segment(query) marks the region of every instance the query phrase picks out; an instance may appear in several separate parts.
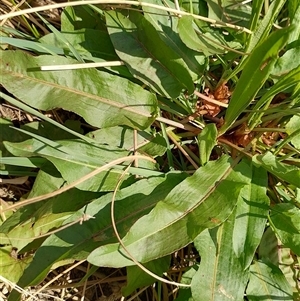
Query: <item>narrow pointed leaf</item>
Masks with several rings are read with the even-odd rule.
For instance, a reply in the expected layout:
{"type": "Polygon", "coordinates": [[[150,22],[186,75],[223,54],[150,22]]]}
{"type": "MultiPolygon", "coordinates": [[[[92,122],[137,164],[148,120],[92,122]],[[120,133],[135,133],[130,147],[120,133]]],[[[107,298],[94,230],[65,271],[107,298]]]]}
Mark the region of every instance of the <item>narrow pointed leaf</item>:
{"type": "Polygon", "coordinates": [[[191,286],[193,298],[198,301],[218,301],[239,300],[243,299],[244,292],[248,278],[248,270],[245,271],[243,265],[235,253],[232,246],[234,223],[236,217],[235,210],[228,219],[220,227],[210,230],[206,230],[195,239],[195,245],[201,257],[200,267],[199,268],[192,280],[191,286]]]}
{"type": "Polygon", "coordinates": [[[224,133],[247,107],[254,98],[268,77],[278,57],[280,50],[284,47],[288,40],[289,34],[292,31],[290,27],[277,31],[271,34],[266,40],[256,47],[246,61],[245,66],[234,91],[225,115],[225,122],[220,130],[220,134],[224,133]]]}
{"type": "Polygon", "coordinates": [[[214,147],[217,143],[217,129],[215,125],[216,124],[208,124],[202,131],[198,136],[198,142],[200,155],[200,159],[201,165],[204,165],[209,161],[211,153],[214,147]]]}
{"type": "Polygon", "coordinates": [[[279,79],[269,90],[267,90],[254,106],[253,109],[254,112],[250,114],[248,123],[250,124],[250,128],[252,129],[260,123],[261,123],[261,118],[264,114],[264,110],[268,108],[273,99],[276,95],[289,89],[299,84],[300,78],[300,64],[298,67],[292,70],[290,69],[288,74],[286,74],[279,79]]]}
{"type": "Polygon", "coordinates": [[[300,188],[300,169],[295,166],[293,166],[279,162],[277,158],[272,153],[268,152],[267,152],[263,155],[257,155],[253,157],[253,161],[255,165],[261,166],[274,175],[280,179],[294,185],[299,188],[300,188]]]}
{"type": "Polygon", "coordinates": [[[240,198],[237,205],[236,218],[234,223],[233,240],[233,248],[242,265],[245,269],[249,267],[253,259],[256,250],[260,242],[265,229],[269,208],[269,199],[266,194],[266,189],[268,180],[266,171],[262,168],[257,168],[252,165],[252,181],[242,189],[240,198]]]}
{"type": "MultiPolygon", "coordinates": [[[[191,242],[200,232],[207,228],[212,228],[223,222],[230,214],[236,204],[240,190],[247,182],[249,179],[240,172],[241,164],[235,167],[237,169],[232,171],[232,164],[227,156],[224,156],[217,161],[209,163],[196,171],[194,175],[188,178],[175,188],[171,192],[164,201],[159,202],[150,214],[140,219],[131,229],[125,237],[123,241],[130,253],[140,262],[147,262],[160,257],[167,255],[191,242]]],[[[132,261],[128,259],[127,254],[118,244],[112,244],[100,248],[91,253],[88,259],[93,265],[118,267],[128,265],[132,265],[132,261]]]]}
{"type": "Polygon", "coordinates": [[[54,108],[62,108],[76,113],[81,116],[90,124],[97,127],[106,127],[124,124],[136,128],[145,128],[151,124],[156,114],[156,99],[154,95],[146,91],[139,86],[123,78],[93,69],[88,69],[56,71],[39,71],[40,66],[52,64],[56,65],[77,63],[77,61],[57,56],[46,56],[34,57],[19,51],[7,51],[1,52],[0,59],[0,72],[2,75],[2,80],[1,84],[10,92],[30,106],[43,110],[50,110],[54,108]],[[15,85],[17,80],[18,85],[15,85]]]}
{"type": "Polygon", "coordinates": [[[169,97],[177,97],[180,93],[182,89],[186,89],[192,94],[194,87],[191,75],[189,73],[188,68],[180,56],[165,44],[160,38],[156,30],[150,22],[143,16],[139,13],[130,11],[123,14],[119,12],[111,11],[106,13],[107,27],[113,44],[118,55],[126,64],[132,74],[160,94],[169,97]]]}
{"type": "Polygon", "coordinates": [[[281,271],[278,267],[270,263],[264,262],[255,262],[250,268],[250,280],[246,291],[247,295],[247,299],[250,301],[262,301],[260,300],[269,301],[274,301],[278,300],[292,301],[293,299],[291,288],[288,283],[281,271]]]}

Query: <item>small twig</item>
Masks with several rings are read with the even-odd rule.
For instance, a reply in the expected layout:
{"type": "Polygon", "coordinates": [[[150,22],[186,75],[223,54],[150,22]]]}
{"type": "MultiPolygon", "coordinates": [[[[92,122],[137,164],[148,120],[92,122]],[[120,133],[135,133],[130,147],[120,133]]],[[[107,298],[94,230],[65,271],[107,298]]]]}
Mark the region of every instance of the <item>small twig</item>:
{"type": "MultiPolygon", "coordinates": [[[[86,278],[84,284],[82,291],[82,294],[81,301],[84,301],[85,298],[85,294],[87,285],[88,278],[86,278]]],[[[87,274],[90,268],[90,263],[88,263],[87,272],[87,274]]]]}
{"type": "Polygon", "coordinates": [[[177,141],[170,132],[167,132],[168,136],[177,147],[183,154],[187,159],[193,166],[196,170],[199,168],[199,167],[191,157],[177,141]]]}
{"type": "Polygon", "coordinates": [[[186,124],[178,122],[162,117],[160,117],[160,116],[156,118],[156,122],[157,121],[167,124],[176,128],[184,129],[188,131],[194,132],[198,132],[199,130],[199,129],[188,124],[186,124]]]}
{"type": "Polygon", "coordinates": [[[209,102],[220,106],[225,108],[229,107],[227,106],[229,105],[224,103],[211,98],[197,91],[194,91],[194,94],[199,97],[209,102]]]}

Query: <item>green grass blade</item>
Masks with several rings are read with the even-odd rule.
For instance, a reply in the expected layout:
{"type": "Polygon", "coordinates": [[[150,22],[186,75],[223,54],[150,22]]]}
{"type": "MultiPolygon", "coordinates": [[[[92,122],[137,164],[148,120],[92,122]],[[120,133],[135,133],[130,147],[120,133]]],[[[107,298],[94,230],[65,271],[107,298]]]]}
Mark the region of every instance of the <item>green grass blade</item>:
{"type": "Polygon", "coordinates": [[[225,115],[225,122],[220,131],[220,135],[226,132],[226,131],[248,106],[254,98],[267,79],[278,57],[279,52],[285,45],[289,37],[289,33],[293,30],[290,28],[284,28],[286,29],[279,30],[270,35],[265,41],[255,48],[250,56],[247,60],[241,76],[234,91],[225,115]]]}

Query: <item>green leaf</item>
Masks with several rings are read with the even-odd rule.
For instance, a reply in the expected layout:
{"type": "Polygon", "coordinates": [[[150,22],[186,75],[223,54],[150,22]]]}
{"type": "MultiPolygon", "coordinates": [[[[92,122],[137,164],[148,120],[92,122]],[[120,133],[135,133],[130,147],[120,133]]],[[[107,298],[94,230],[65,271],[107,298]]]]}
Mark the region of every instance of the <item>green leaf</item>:
{"type": "Polygon", "coordinates": [[[200,155],[200,159],[201,165],[205,165],[209,160],[213,149],[217,144],[217,129],[214,123],[205,126],[205,127],[202,131],[198,136],[198,142],[200,155]]]}
{"type": "MultiPolygon", "coordinates": [[[[114,48],[111,42],[108,34],[106,30],[82,29],[81,30],[73,31],[72,32],[62,33],[81,55],[84,55],[85,58],[89,58],[93,61],[93,58],[101,58],[108,61],[113,60],[119,60],[119,59],[114,50],[114,48]]],[[[64,50],[65,54],[70,55],[65,45],[62,41],[58,40],[56,36],[52,33],[44,36],[39,41],[45,44],[49,45],[53,45],[64,50]]]]}
{"type": "Polygon", "coordinates": [[[201,35],[197,35],[195,28],[193,24],[193,20],[194,20],[192,16],[182,16],[178,22],[178,30],[180,37],[187,47],[199,52],[203,52],[206,56],[214,54],[223,53],[226,51],[222,47],[211,42],[215,41],[214,37],[208,33],[201,35]]]}
{"type": "MultiPolygon", "coordinates": [[[[192,176],[188,178],[171,191],[169,195],[162,201],[158,203],[151,213],[141,219],[134,225],[123,239],[124,244],[132,255],[140,262],[147,262],[160,257],[167,255],[191,242],[200,232],[207,228],[212,228],[221,223],[229,216],[236,204],[240,189],[247,183],[248,178],[241,173],[245,164],[240,164],[233,169],[232,164],[227,156],[223,156],[218,161],[210,162],[203,167],[199,168],[192,176]]],[[[88,259],[93,265],[117,267],[132,265],[132,261],[128,259],[127,254],[118,244],[111,244],[99,248],[91,253],[88,259]]]]}
{"type": "Polygon", "coordinates": [[[53,45],[50,45],[34,41],[29,41],[21,39],[14,38],[8,37],[1,37],[1,43],[6,43],[12,46],[22,49],[26,50],[33,51],[40,54],[64,55],[64,51],[60,48],[53,45]]]}
{"type": "Polygon", "coordinates": [[[212,19],[230,23],[243,27],[247,27],[250,19],[251,7],[253,5],[251,2],[251,6],[243,3],[229,0],[224,0],[220,1],[216,0],[207,0],[208,10],[208,17],[212,19]]]}
{"type": "Polygon", "coordinates": [[[234,224],[233,239],[233,248],[243,267],[245,269],[249,267],[253,259],[256,250],[260,242],[265,229],[265,224],[266,224],[270,201],[266,194],[266,189],[268,181],[267,172],[262,168],[257,168],[252,165],[252,179],[251,183],[243,188],[241,192],[241,196],[239,199],[237,204],[236,217],[234,224]]]}
{"type": "Polygon", "coordinates": [[[143,16],[139,13],[132,11],[127,12],[123,14],[119,12],[111,11],[106,13],[108,31],[113,44],[118,55],[126,64],[131,73],[137,78],[162,95],[170,97],[177,97],[183,89],[187,89],[190,94],[194,89],[193,81],[186,65],[180,56],[165,44],[160,38],[156,30],[150,22],[143,16]]]}
{"type": "MultiPolygon", "coordinates": [[[[93,62],[100,62],[119,61],[119,58],[115,52],[114,48],[112,44],[106,28],[100,30],[90,29],[83,29],[70,32],[62,33],[66,38],[74,47],[79,54],[86,60],[93,62]]],[[[44,45],[54,46],[61,50],[59,54],[61,54],[72,56],[70,52],[60,40],[56,38],[55,34],[49,34],[38,40],[44,45]]],[[[115,73],[120,74],[128,78],[133,78],[126,66],[116,66],[114,67],[104,67],[107,69],[115,73]]]]}
{"type": "MultiPolygon", "coordinates": [[[[0,227],[0,239],[2,244],[6,243],[15,247],[20,251],[31,242],[48,232],[50,230],[60,227],[63,222],[75,212],[94,198],[99,197],[100,194],[86,191],[81,191],[75,188],[73,188],[67,191],[40,203],[32,204],[18,210],[7,219],[5,221],[0,227]]],[[[65,182],[60,176],[50,162],[49,164],[43,166],[43,170],[40,170],[28,198],[30,198],[53,192],[63,186],[65,182]]]]}
{"type": "MultiPolygon", "coordinates": [[[[104,244],[115,242],[116,238],[111,223],[110,212],[111,208],[112,192],[106,195],[94,200],[64,221],[64,226],[77,220],[84,214],[89,215],[94,217],[81,224],[78,223],[51,235],[41,246],[36,252],[33,261],[25,271],[18,284],[23,287],[36,284],[43,280],[53,264],[58,261],[65,259],[73,258],[79,260],[86,259],[92,250],[104,244]]],[[[175,173],[170,173],[163,177],[153,177],[149,179],[140,180],[132,185],[117,192],[115,206],[115,217],[116,223],[121,235],[124,235],[136,220],[145,214],[147,214],[159,200],[164,198],[170,191],[170,190],[184,179],[186,175],[175,173]]]]}
{"type": "MultiPolygon", "coordinates": [[[[20,143],[15,143],[5,142],[4,144],[8,151],[16,156],[26,156],[30,157],[35,156],[41,156],[52,162],[65,180],[69,184],[77,180],[91,172],[102,165],[121,157],[128,156],[128,151],[116,148],[112,148],[105,145],[97,147],[86,143],[80,140],[63,140],[56,142],[52,141],[52,145],[45,139],[42,141],[35,139],[30,139],[20,143]]],[[[120,171],[114,169],[109,171],[104,171],[82,183],[76,187],[82,190],[99,191],[115,190],[114,189],[120,176],[120,171]]]]}
{"type": "Polygon", "coordinates": [[[258,250],[258,258],[263,260],[264,261],[268,261],[277,266],[279,265],[279,253],[278,255],[279,247],[279,242],[274,232],[271,227],[267,227],[262,237],[258,250]]]}
{"type": "Polygon", "coordinates": [[[280,204],[276,204],[272,209],[270,216],[270,221],[274,232],[276,233],[283,244],[291,249],[296,254],[300,257],[300,211],[297,207],[290,203],[284,203],[280,204]]]}
{"type": "Polygon", "coordinates": [[[300,171],[298,167],[286,164],[279,162],[277,158],[270,152],[266,152],[265,154],[261,155],[255,155],[252,159],[254,164],[258,166],[261,166],[269,172],[271,173],[280,179],[289,183],[290,184],[294,185],[299,188],[300,188],[300,171]]]}
{"type": "MultiPolygon", "coordinates": [[[[168,12],[164,12],[160,10],[151,7],[143,6],[143,10],[145,18],[154,26],[161,40],[181,57],[185,62],[189,68],[189,71],[194,81],[198,79],[204,71],[206,59],[204,55],[199,54],[199,52],[193,50],[186,46],[182,41],[178,33],[177,26],[178,28],[178,18],[174,17],[170,17],[168,12]]],[[[162,5],[162,0],[151,0],[146,3],[152,3],[158,5],[162,5]]],[[[163,2],[172,8],[176,8],[173,2],[167,1],[169,2],[163,2]]]]}
{"type": "MultiPolygon", "coordinates": [[[[126,268],[127,272],[127,282],[126,286],[122,288],[122,292],[124,297],[129,296],[132,292],[138,288],[139,288],[150,285],[157,281],[156,279],[149,275],[140,268],[141,267],[135,266],[130,266],[126,268]]],[[[166,256],[147,263],[145,265],[146,268],[155,274],[159,276],[162,276],[164,272],[168,270],[170,263],[170,256],[166,256]]]]}
{"type": "Polygon", "coordinates": [[[269,301],[281,300],[292,301],[293,299],[291,289],[287,281],[279,268],[272,264],[267,262],[255,262],[250,268],[250,278],[246,293],[247,293],[247,299],[250,301],[262,301],[260,300],[269,301]]]}
{"type": "Polygon", "coordinates": [[[199,252],[201,259],[200,266],[192,280],[191,286],[193,298],[198,301],[209,301],[242,300],[247,282],[248,278],[248,270],[244,270],[244,266],[234,252],[232,245],[234,226],[234,221],[236,217],[235,210],[228,219],[220,227],[210,230],[206,230],[199,235],[195,240],[195,246],[199,252]]]}
{"type": "MultiPolygon", "coordinates": [[[[246,46],[245,53],[252,53],[253,49],[259,44],[263,42],[268,36],[271,29],[272,29],[273,25],[276,21],[276,19],[281,11],[284,4],[287,0],[281,0],[273,1],[270,5],[263,19],[261,21],[259,18],[263,12],[262,13],[263,2],[259,0],[254,0],[252,6],[252,13],[250,23],[250,29],[254,32],[246,38],[246,46]]],[[[229,76],[230,79],[244,69],[245,65],[247,62],[248,56],[243,56],[239,64],[229,76]]]]}
{"type": "Polygon", "coordinates": [[[1,53],[0,68],[0,72],[2,75],[2,85],[11,93],[29,105],[42,110],[50,110],[54,108],[62,108],[76,113],[81,116],[90,124],[97,127],[107,127],[124,124],[136,128],[147,128],[153,121],[156,114],[156,99],[154,95],[146,91],[137,85],[123,78],[93,69],[86,69],[62,71],[55,71],[47,72],[38,70],[39,66],[54,64],[71,64],[77,61],[56,56],[47,56],[33,57],[19,51],[6,51],[1,53]],[[19,85],[14,85],[17,79],[19,85]]]}
{"type": "MultiPolygon", "coordinates": [[[[298,43],[298,47],[292,48],[287,51],[280,57],[276,63],[272,72],[272,75],[280,76],[299,66],[299,60],[293,58],[297,58],[300,57],[300,47],[298,43]]],[[[299,41],[300,35],[300,7],[299,5],[295,13],[291,19],[291,25],[294,25],[293,31],[291,33],[288,42],[291,43],[298,41],[299,41]]],[[[298,83],[300,80],[300,75],[298,78],[298,83]]]]}
{"type": "Polygon", "coordinates": [[[102,30],[105,28],[105,24],[103,20],[103,16],[93,9],[87,5],[81,6],[73,6],[64,8],[61,15],[61,32],[73,32],[77,30],[84,29],[89,29],[102,30]]]}
{"type": "Polygon", "coordinates": [[[241,76],[239,79],[226,112],[224,124],[220,130],[220,134],[224,133],[247,107],[254,98],[268,77],[277,59],[279,51],[284,47],[288,39],[291,28],[290,27],[277,31],[271,34],[265,41],[255,48],[247,60],[241,76]]]}
{"type": "Polygon", "coordinates": [[[267,12],[264,17],[260,22],[259,16],[262,12],[262,5],[260,0],[257,0],[255,4],[255,11],[256,17],[255,15],[255,20],[251,25],[251,30],[254,30],[254,33],[247,38],[247,43],[246,52],[250,53],[258,44],[263,42],[268,37],[269,33],[273,26],[279,13],[281,12],[282,8],[286,1],[287,0],[281,0],[273,1],[270,5],[267,12]]]}
{"type": "MultiPolygon", "coordinates": [[[[107,144],[112,147],[117,147],[128,150],[132,151],[134,148],[134,143],[133,139],[134,135],[134,130],[128,127],[124,126],[119,126],[117,127],[113,127],[100,129],[92,132],[88,133],[87,137],[88,136],[99,142],[103,144],[107,144]]],[[[144,131],[137,131],[137,151],[141,153],[146,153],[149,155],[154,157],[163,155],[166,150],[166,144],[165,140],[160,133],[152,134],[149,133],[149,129],[144,131]]]]}
{"type": "MultiPolygon", "coordinates": [[[[294,116],[292,116],[292,117],[288,122],[286,125],[286,131],[289,135],[294,134],[292,133],[298,130],[299,130],[300,126],[300,117],[296,115],[294,116]]],[[[300,149],[300,132],[299,134],[292,138],[291,141],[291,142],[294,146],[296,148],[300,149]]],[[[300,66],[299,69],[300,71],[300,66]]],[[[299,75],[300,77],[300,72],[299,75]]]]}
{"type": "MultiPolygon", "coordinates": [[[[189,267],[187,271],[183,273],[182,277],[180,282],[186,284],[191,284],[191,282],[198,269],[199,264],[196,264],[191,267],[189,267]]],[[[179,291],[178,298],[174,299],[177,301],[195,301],[195,300],[192,296],[191,288],[180,288],[179,291]]]]}
{"type": "Polygon", "coordinates": [[[25,269],[31,261],[32,260],[32,256],[27,256],[20,259],[17,258],[18,254],[17,253],[17,249],[13,248],[10,246],[1,246],[0,249],[0,262],[1,276],[4,277],[13,283],[16,283],[19,279],[23,273],[25,269]]]}
{"type": "Polygon", "coordinates": [[[261,118],[264,114],[264,110],[268,109],[272,101],[276,95],[285,91],[298,84],[300,80],[300,66],[292,70],[287,74],[283,75],[269,90],[265,91],[261,98],[257,101],[253,108],[253,113],[250,114],[248,121],[250,130],[257,126],[257,125],[261,123],[261,118]]]}

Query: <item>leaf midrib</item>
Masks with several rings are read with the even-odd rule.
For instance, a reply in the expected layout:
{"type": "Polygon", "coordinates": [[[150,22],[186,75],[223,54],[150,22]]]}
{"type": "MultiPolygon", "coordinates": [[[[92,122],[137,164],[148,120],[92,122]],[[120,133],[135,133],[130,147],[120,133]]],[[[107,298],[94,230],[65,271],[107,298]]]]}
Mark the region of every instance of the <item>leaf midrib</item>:
{"type": "MultiPolygon", "coordinates": [[[[118,109],[122,109],[128,111],[132,113],[141,115],[148,118],[152,117],[151,114],[148,114],[142,111],[138,111],[131,107],[127,105],[116,102],[116,101],[105,98],[92,94],[64,86],[58,84],[33,77],[28,76],[27,74],[23,74],[12,70],[4,69],[4,71],[2,67],[3,76],[5,73],[17,78],[24,79],[28,81],[33,81],[34,83],[43,84],[52,88],[55,88],[64,91],[71,92],[79,96],[82,96],[89,99],[97,100],[109,106],[112,106],[118,109]]],[[[136,107],[136,104],[132,106],[136,107]]]]}

